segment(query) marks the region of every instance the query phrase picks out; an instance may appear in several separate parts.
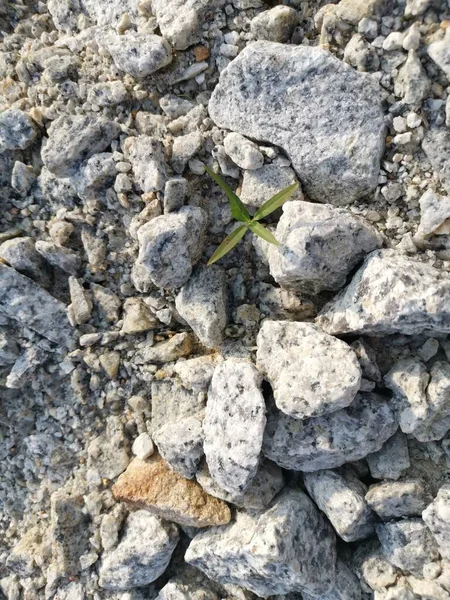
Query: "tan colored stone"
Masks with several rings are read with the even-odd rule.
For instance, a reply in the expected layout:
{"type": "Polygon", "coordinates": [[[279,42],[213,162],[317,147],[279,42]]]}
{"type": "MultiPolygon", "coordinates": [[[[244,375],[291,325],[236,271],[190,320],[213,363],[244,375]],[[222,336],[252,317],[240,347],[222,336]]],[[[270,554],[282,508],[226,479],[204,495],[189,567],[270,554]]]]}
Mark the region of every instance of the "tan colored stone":
{"type": "Polygon", "coordinates": [[[146,460],[135,458],[130,464],[125,472],[121,475],[112,489],[114,495],[117,500],[126,502],[145,509],[161,517],[182,525],[198,527],[214,526],[228,523],[232,517],[228,506],[225,502],[206,493],[197,482],[185,479],[171,470],[167,464],[157,453],[146,460]]]}

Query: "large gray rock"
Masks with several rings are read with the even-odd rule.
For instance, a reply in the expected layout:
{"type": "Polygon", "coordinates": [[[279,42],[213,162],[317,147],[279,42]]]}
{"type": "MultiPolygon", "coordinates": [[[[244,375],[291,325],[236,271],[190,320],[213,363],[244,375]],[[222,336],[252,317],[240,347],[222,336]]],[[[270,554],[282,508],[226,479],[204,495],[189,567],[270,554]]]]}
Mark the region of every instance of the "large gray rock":
{"type": "Polygon", "coordinates": [[[288,415],[300,419],[328,414],[350,405],[359,390],[361,381],[361,370],[355,353],[346,343],[323,332],[315,324],[264,320],[257,339],[257,366],[267,377],[273,388],[275,402],[278,408],[288,415]]]}
{"type": "Polygon", "coordinates": [[[447,274],[436,269],[425,263],[388,251],[376,251],[368,257],[349,285],[337,295],[335,299],[325,307],[318,318],[318,324],[326,331],[335,335],[350,333],[380,335],[395,333],[411,335],[427,331],[450,333],[450,281],[447,274]]]}
{"type": "Polygon", "coordinates": [[[328,470],[305,474],[304,483],[310,495],[317,505],[327,516],[337,533],[344,541],[349,542],[355,541],[369,537],[374,531],[374,516],[365,499],[367,489],[365,485],[354,477],[344,477],[343,473],[328,470]]]}
{"type": "Polygon", "coordinates": [[[211,476],[218,485],[231,494],[242,494],[250,484],[256,474],[259,463],[264,429],[266,422],[264,398],[260,389],[262,377],[250,362],[228,359],[216,367],[209,390],[204,423],[205,442],[204,447],[207,462],[211,476]]]}
{"type": "Polygon", "coordinates": [[[450,560],[450,486],[447,484],[440,489],[436,498],[426,509],[422,514],[423,519],[433,534],[439,547],[439,551],[443,558],[450,560]]]}
{"type": "Polygon", "coordinates": [[[0,112],[0,153],[9,150],[21,150],[26,148],[32,144],[37,135],[37,131],[32,121],[26,113],[16,108],[11,108],[0,112]]]}
{"type": "Polygon", "coordinates": [[[160,216],[145,224],[138,231],[138,237],[140,248],[137,264],[157,287],[173,289],[180,287],[189,279],[193,267],[198,261],[202,253],[203,243],[207,220],[207,215],[201,208],[186,206],[181,208],[178,212],[160,216]]]}
{"type": "Polygon", "coordinates": [[[345,285],[348,274],[366,255],[382,246],[382,236],[362,218],[354,216],[348,211],[328,205],[322,205],[299,201],[286,203],[283,208],[283,214],[278,223],[275,235],[281,246],[271,245],[269,251],[269,262],[271,275],[281,286],[306,294],[316,294],[324,290],[337,290],[345,285]]]}
{"type": "Polygon", "coordinates": [[[223,332],[227,323],[227,290],[225,273],[219,266],[213,265],[209,267],[202,266],[198,267],[188,281],[181,289],[175,300],[175,305],[181,317],[188,323],[203,345],[210,348],[215,348],[220,345],[223,339],[223,332]]]}
{"type": "Polygon", "coordinates": [[[322,417],[313,418],[302,421],[293,418],[280,411],[273,409],[269,415],[263,445],[263,451],[266,456],[284,468],[309,472],[337,467],[349,462],[356,461],[381,448],[384,442],[394,434],[398,426],[392,409],[384,398],[375,394],[360,393],[349,407],[322,417]]]}
{"type": "Polygon", "coordinates": [[[160,519],[145,510],[139,510],[128,516],[123,535],[117,547],[113,550],[104,554],[99,569],[99,585],[105,589],[116,590],[125,590],[146,585],[158,578],[166,569],[179,538],[176,525],[160,519]]]}
{"type": "Polygon", "coordinates": [[[196,536],[191,543],[185,555],[185,560],[202,571],[211,579],[223,584],[230,583],[241,586],[263,597],[275,594],[286,594],[293,591],[303,591],[319,597],[329,591],[335,584],[335,569],[336,555],[334,534],[329,524],[306,495],[299,490],[289,490],[280,494],[266,511],[238,512],[235,521],[225,526],[213,528],[196,536]]]}
{"type": "Polygon", "coordinates": [[[63,303],[56,299],[26,276],[20,274],[12,268],[0,263],[0,313],[35,331],[56,344],[67,347],[72,347],[74,340],[73,330],[69,323],[66,312],[66,307],[63,303]]]}
{"type": "Polygon", "coordinates": [[[103,34],[98,36],[98,42],[101,46],[105,47],[110,54],[117,68],[134,77],[140,79],[144,78],[167,66],[172,60],[172,51],[167,41],[160,36],[147,33],[135,33],[132,32],[121,35],[112,33],[105,35],[103,34]]]}
{"type": "Polygon", "coordinates": [[[340,205],[347,204],[376,188],[380,160],[384,145],[384,123],[378,86],[324,50],[314,47],[284,45],[263,40],[246,47],[222,73],[209,104],[210,115],[218,126],[232,130],[252,138],[280,146],[288,155],[309,196],[314,200],[340,205]]]}
{"type": "Polygon", "coordinates": [[[82,162],[97,153],[104,151],[119,134],[120,128],[118,124],[102,116],[86,115],[71,115],[65,114],[54,120],[48,129],[48,138],[41,151],[43,163],[56,177],[68,177],[73,175],[82,162]]]}

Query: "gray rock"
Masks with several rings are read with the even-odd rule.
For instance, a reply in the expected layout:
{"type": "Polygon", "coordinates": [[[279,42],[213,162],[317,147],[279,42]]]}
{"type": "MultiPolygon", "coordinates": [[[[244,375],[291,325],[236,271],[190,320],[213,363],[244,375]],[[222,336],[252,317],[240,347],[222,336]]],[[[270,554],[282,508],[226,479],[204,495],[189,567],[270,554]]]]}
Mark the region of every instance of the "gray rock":
{"type": "Polygon", "coordinates": [[[208,10],[222,4],[221,0],[176,0],[152,0],[152,10],[156,17],[161,32],[177,50],[184,50],[199,39],[202,23],[208,10]]]}
{"type": "Polygon", "coordinates": [[[171,179],[166,182],[164,190],[164,212],[165,214],[179,210],[184,204],[187,188],[187,179],[181,178],[171,179]]]}
{"type": "Polygon", "coordinates": [[[439,554],[437,546],[429,529],[421,519],[416,518],[400,520],[376,525],[376,531],[386,557],[393,565],[403,570],[422,576],[424,566],[429,563],[435,561],[439,558],[439,554]]]}
{"type": "Polygon", "coordinates": [[[206,355],[183,361],[179,361],[174,367],[174,370],[180,379],[182,384],[185,388],[197,391],[206,391],[211,380],[215,367],[220,361],[218,357],[209,355],[206,355]]]}
{"type": "Polygon", "coordinates": [[[366,496],[366,500],[368,504],[382,519],[387,520],[394,518],[420,516],[422,512],[430,502],[432,498],[429,492],[422,481],[418,480],[404,480],[398,481],[384,482],[371,486],[366,496]]]}
{"type": "Polygon", "coordinates": [[[98,284],[92,283],[90,286],[96,307],[98,311],[100,319],[110,323],[116,323],[119,318],[119,314],[122,304],[120,299],[113,291],[98,284]]]}
{"type": "Polygon", "coordinates": [[[210,348],[217,348],[223,340],[223,332],[227,324],[227,289],[225,272],[219,267],[214,265],[209,267],[203,266],[198,267],[188,281],[181,289],[175,300],[176,309],[182,318],[188,323],[203,345],[210,348]]]}
{"type": "Polygon", "coordinates": [[[183,172],[188,161],[199,151],[202,146],[203,140],[201,133],[197,130],[192,132],[175,138],[172,149],[172,164],[173,168],[176,173],[181,173],[183,172]]]}
{"type": "Polygon", "coordinates": [[[33,345],[25,349],[23,353],[18,357],[7,377],[5,384],[7,388],[15,388],[20,389],[29,380],[39,366],[46,362],[49,355],[50,354],[38,346],[33,345]]]}
{"type": "Polygon", "coordinates": [[[422,144],[422,148],[431,164],[431,167],[439,178],[445,190],[450,194],[450,162],[448,159],[448,154],[450,151],[450,131],[445,127],[441,127],[433,126],[426,133],[422,144]]]}
{"type": "Polygon", "coordinates": [[[378,87],[324,50],[316,47],[282,45],[272,42],[260,41],[246,47],[222,73],[209,104],[210,115],[219,127],[227,128],[252,138],[281,146],[289,156],[308,194],[313,200],[341,205],[347,204],[376,188],[380,160],[384,143],[384,126],[378,87]]]}
{"type": "Polygon", "coordinates": [[[240,134],[231,132],[224,138],[224,147],[227,154],[233,161],[238,166],[243,169],[252,170],[258,169],[262,167],[264,162],[264,158],[257,145],[240,134]]]}
{"type": "Polygon", "coordinates": [[[0,246],[0,259],[24,275],[31,278],[39,284],[47,288],[51,285],[51,279],[47,264],[37,250],[34,241],[29,237],[18,237],[3,242],[0,246]]]}
{"type": "Polygon", "coordinates": [[[147,33],[139,33],[129,32],[121,35],[111,33],[106,35],[103,33],[97,37],[98,44],[105,48],[110,54],[117,68],[134,77],[140,79],[144,78],[167,66],[172,60],[172,51],[170,46],[166,40],[160,36],[147,33]]]}
{"type": "Polygon", "coordinates": [[[354,569],[361,582],[363,589],[370,593],[371,590],[382,591],[387,587],[393,585],[396,581],[398,577],[398,571],[386,558],[378,541],[372,539],[358,545],[352,560],[354,569]]]}
{"type": "Polygon", "coordinates": [[[112,184],[115,178],[117,171],[116,166],[111,153],[98,153],[89,158],[80,168],[72,180],[78,195],[82,200],[96,199],[101,191],[112,184]]]}
{"type": "Polygon", "coordinates": [[[417,54],[416,50],[412,49],[408,52],[408,57],[405,63],[400,69],[395,82],[394,90],[396,95],[402,98],[404,102],[413,106],[419,106],[427,96],[430,90],[431,83],[427,76],[425,71],[417,54]]]}
{"type": "Polygon", "coordinates": [[[23,196],[26,196],[35,182],[37,177],[35,172],[32,166],[25,165],[25,164],[19,161],[15,161],[12,173],[11,180],[11,186],[18,192],[23,196]]]}
{"type": "Polygon", "coordinates": [[[76,324],[80,325],[90,320],[93,306],[90,296],[87,290],[85,290],[81,282],[76,277],[69,277],[68,279],[71,301],[71,310],[76,324]]]}
{"type": "Polygon", "coordinates": [[[74,340],[73,333],[66,315],[66,306],[28,278],[4,264],[0,264],[0,313],[35,331],[56,344],[67,347],[72,347],[74,340]]]}
{"type": "Polygon", "coordinates": [[[23,111],[16,108],[12,108],[4,110],[0,113],[0,153],[9,150],[22,150],[30,146],[36,138],[37,132],[32,120],[23,111]]]}
{"type": "Polygon", "coordinates": [[[450,77],[450,33],[446,30],[444,37],[440,40],[438,40],[429,45],[427,49],[429,55],[433,60],[442,70],[449,79],[450,77]]]}
{"type": "Polygon", "coordinates": [[[103,588],[113,590],[125,590],[146,585],[157,579],[166,569],[179,538],[178,529],[174,524],[164,521],[144,510],[139,510],[128,515],[123,535],[117,547],[113,550],[103,555],[99,571],[99,585],[103,588]]]}
{"type": "Polygon", "coordinates": [[[264,429],[266,422],[264,398],[260,389],[262,377],[250,362],[228,359],[217,366],[214,372],[209,390],[204,423],[205,442],[204,449],[209,470],[213,479],[218,485],[231,494],[242,494],[248,487],[256,474],[259,463],[264,429]]]}
{"type": "Polygon", "coordinates": [[[97,470],[100,477],[108,479],[113,479],[125,471],[130,461],[128,449],[128,442],[126,437],[119,417],[111,416],[107,418],[105,432],[91,441],[88,447],[88,468],[92,468],[97,470]]]}
{"type": "Polygon", "coordinates": [[[389,479],[396,480],[400,478],[409,467],[410,463],[408,447],[406,436],[400,431],[399,431],[389,439],[388,439],[381,449],[375,453],[369,454],[366,458],[370,471],[371,476],[376,479],[389,479]]]}
{"type": "Polygon", "coordinates": [[[90,86],[87,97],[88,103],[102,107],[111,107],[123,103],[127,99],[128,93],[122,81],[108,81],[106,82],[100,82],[90,86]]]}
{"type": "Polygon", "coordinates": [[[260,13],[251,20],[251,32],[257,40],[265,40],[273,42],[287,43],[290,39],[293,33],[298,20],[297,12],[292,8],[281,5],[260,13]]]}
{"type": "Polygon", "coordinates": [[[450,486],[447,484],[440,488],[436,498],[426,509],[422,514],[423,519],[431,531],[438,545],[441,556],[446,560],[450,560],[450,486]]]}
{"type": "Polygon", "coordinates": [[[362,338],[359,338],[350,345],[356,355],[362,370],[363,376],[373,381],[378,382],[382,380],[381,373],[377,363],[376,351],[369,345],[367,341],[362,338]]]}
{"type": "Polygon", "coordinates": [[[335,539],[331,527],[307,496],[299,490],[288,490],[280,494],[266,511],[238,512],[235,521],[225,526],[215,527],[196,536],[192,541],[185,555],[185,560],[205,573],[209,578],[222,584],[229,583],[239,585],[262,597],[278,594],[286,594],[293,591],[301,591],[317,596],[327,593],[335,584],[335,564],[336,560],[335,539]]]}
{"type": "Polygon", "coordinates": [[[450,198],[438,195],[431,190],[427,190],[421,197],[419,201],[421,214],[417,235],[420,239],[429,237],[433,235],[448,235],[450,232],[450,198]]]}
{"type": "Polygon", "coordinates": [[[275,321],[265,320],[262,325],[257,338],[257,365],[273,386],[275,403],[280,410],[292,417],[299,419],[324,415],[334,412],[351,404],[360,388],[361,378],[361,370],[354,352],[346,343],[323,332],[316,325],[309,323],[297,323],[290,321],[275,321]]]}
{"type": "Polygon", "coordinates": [[[172,289],[180,287],[189,279],[193,267],[198,261],[202,252],[207,219],[206,213],[200,208],[188,206],[184,206],[177,212],[155,218],[141,227],[138,231],[140,250],[137,262],[142,266],[154,284],[160,287],[172,289]]]}
{"type": "Polygon", "coordinates": [[[67,273],[76,276],[81,266],[81,259],[75,252],[67,248],[56,245],[54,242],[38,240],[35,245],[36,249],[51,266],[58,268],[67,273]]]}
{"type": "Polygon", "coordinates": [[[54,120],[48,129],[48,138],[42,148],[41,153],[43,162],[50,172],[59,177],[68,177],[74,174],[83,161],[100,152],[104,151],[119,134],[120,128],[118,124],[102,116],[86,115],[71,115],[65,114],[54,120]]]}
{"type": "Polygon", "coordinates": [[[326,305],[318,318],[318,324],[326,331],[335,335],[348,334],[372,334],[379,335],[397,333],[412,335],[425,331],[442,332],[450,332],[450,282],[445,274],[427,264],[421,263],[411,258],[386,251],[377,251],[368,256],[363,265],[354,276],[349,286],[340,292],[330,304],[326,305]]]}
{"type": "Polygon", "coordinates": [[[383,398],[375,394],[360,393],[349,407],[325,416],[300,421],[274,409],[270,412],[264,438],[263,451],[266,456],[284,468],[309,472],[337,467],[349,462],[356,461],[381,448],[384,442],[394,434],[398,426],[393,412],[388,402],[383,398]]]}
{"type": "MultiPolygon", "coordinates": [[[[289,167],[272,164],[267,164],[258,169],[250,171],[246,170],[244,173],[240,198],[246,204],[253,207],[259,207],[277,193],[286,187],[294,183],[298,183],[295,172],[289,167]]],[[[300,188],[293,194],[292,199],[303,200],[303,195],[300,188]]]]}
{"type": "Polygon", "coordinates": [[[125,155],[132,165],[134,175],[137,183],[141,190],[146,193],[155,191],[159,191],[163,189],[167,179],[167,175],[164,151],[164,147],[160,141],[152,137],[145,135],[141,135],[135,138],[131,137],[126,140],[124,147],[124,151],[125,155]]]}
{"type": "Polygon", "coordinates": [[[317,505],[327,516],[336,532],[344,541],[351,542],[370,537],[374,531],[374,516],[365,499],[367,487],[355,477],[345,477],[343,473],[326,470],[305,474],[304,481],[306,488],[310,495],[317,505]]]}
{"type": "Polygon", "coordinates": [[[37,179],[35,190],[35,194],[36,198],[47,203],[55,212],[60,208],[66,209],[74,206],[78,200],[78,196],[72,179],[67,177],[63,178],[56,177],[44,165],[37,179]]]}
{"type": "Polygon", "coordinates": [[[267,507],[274,497],[284,487],[284,479],[280,467],[271,461],[265,460],[260,464],[256,474],[252,481],[245,491],[241,494],[231,494],[220,487],[211,476],[206,463],[202,467],[197,473],[196,478],[198,482],[206,492],[227,502],[242,508],[253,509],[262,509],[267,507]]]}
{"type": "Polygon", "coordinates": [[[344,286],[349,272],[370,252],[382,246],[382,237],[377,231],[361,218],[353,216],[345,210],[328,205],[320,205],[302,201],[286,203],[283,208],[283,214],[278,223],[275,235],[281,246],[271,245],[269,251],[269,262],[271,275],[281,286],[306,294],[315,294],[324,290],[337,290],[344,286]]]}
{"type": "MultiPolygon", "coordinates": [[[[359,580],[356,576],[347,566],[342,560],[338,559],[336,563],[336,584],[330,591],[325,594],[320,596],[320,600],[361,600],[361,588],[359,580]]],[[[314,600],[318,597],[303,593],[302,596],[303,600],[314,600]]],[[[286,600],[297,600],[294,598],[286,598],[286,600]]]]}

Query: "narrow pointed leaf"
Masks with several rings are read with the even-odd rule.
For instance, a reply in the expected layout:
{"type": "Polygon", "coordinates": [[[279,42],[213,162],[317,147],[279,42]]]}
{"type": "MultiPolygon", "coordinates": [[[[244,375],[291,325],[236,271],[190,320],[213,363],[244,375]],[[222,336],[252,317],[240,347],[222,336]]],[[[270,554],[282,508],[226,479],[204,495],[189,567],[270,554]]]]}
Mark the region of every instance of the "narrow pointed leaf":
{"type": "Polygon", "coordinates": [[[267,216],[283,205],[283,203],[287,201],[298,188],[298,182],[285,188],[276,194],[261,206],[257,211],[254,216],[254,220],[259,220],[267,216]]]}
{"type": "Polygon", "coordinates": [[[267,229],[261,224],[253,221],[249,224],[250,229],[253,233],[257,235],[264,240],[268,242],[278,246],[279,243],[271,232],[267,229]]]}
{"type": "Polygon", "coordinates": [[[239,198],[222,178],[213,171],[205,164],[205,169],[210,176],[221,188],[225,193],[230,201],[231,209],[232,214],[235,219],[241,222],[247,223],[251,221],[250,214],[245,206],[239,198]]]}
{"type": "Polygon", "coordinates": [[[208,266],[212,264],[221,258],[232,249],[236,246],[243,237],[248,229],[248,225],[240,225],[229,234],[223,241],[216,250],[212,256],[209,260],[207,264],[208,266]]]}

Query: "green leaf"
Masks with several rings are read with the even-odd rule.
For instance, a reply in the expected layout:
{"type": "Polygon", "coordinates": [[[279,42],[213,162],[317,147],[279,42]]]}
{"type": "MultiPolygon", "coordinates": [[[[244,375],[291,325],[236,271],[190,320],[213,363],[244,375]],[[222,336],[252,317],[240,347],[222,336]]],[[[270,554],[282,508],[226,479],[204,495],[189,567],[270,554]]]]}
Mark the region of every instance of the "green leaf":
{"type": "Polygon", "coordinates": [[[232,249],[236,246],[243,237],[248,229],[247,224],[239,226],[230,233],[223,241],[216,250],[212,256],[209,260],[207,264],[208,266],[212,264],[221,258],[232,249]]]}
{"type": "Polygon", "coordinates": [[[261,206],[257,211],[254,216],[254,220],[259,220],[267,216],[283,205],[291,196],[298,188],[298,182],[285,188],[276,194],[261,206]]]}
{"type": "Polygon", "coordinates": [[[245,206],[239,198],[231,189],[226,182],[206,165],[205,164],[205,169],[212,179],[220,186],[227,196],[230,202],[231,207],[231,211],[234,218],[240,222],[249,223],[251,220],[250,214],[245,206]]]}
{"type": "Polygon", "coordinates": [[[278,246],[279,243],[270,231],[261,224],[253,221],[249,225],[250,230],[264,240],[268,242],[278,246]]]}

